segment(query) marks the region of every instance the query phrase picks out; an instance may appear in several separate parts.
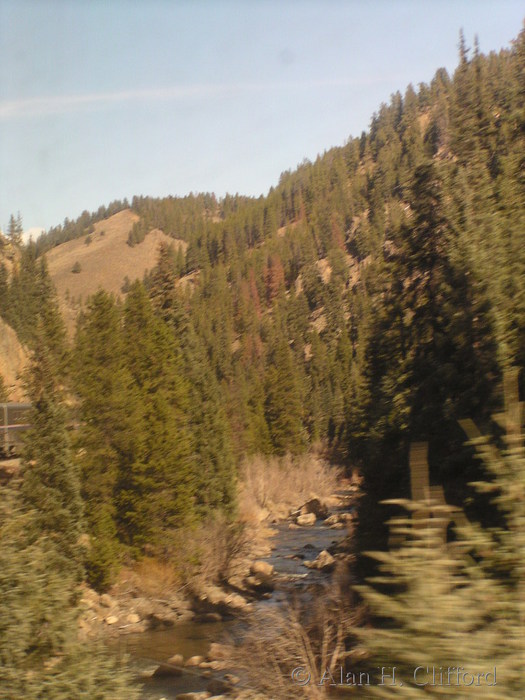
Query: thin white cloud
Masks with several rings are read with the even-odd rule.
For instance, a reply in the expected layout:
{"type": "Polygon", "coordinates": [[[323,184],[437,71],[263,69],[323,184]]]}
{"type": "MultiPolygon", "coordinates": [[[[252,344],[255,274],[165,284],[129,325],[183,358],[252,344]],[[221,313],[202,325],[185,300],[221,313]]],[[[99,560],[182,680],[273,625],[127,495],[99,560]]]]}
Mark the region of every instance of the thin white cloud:
{"type": "Polygon", "coordinates": [[[61,113],[94,106],[131,101],[148,102],[146,101],[172,100],[203,97],[208,97],[220,92],[220,88],[212,86],[198,85],[152,89],[120,91],[109,93],[94,93],[79,95],[53,96],[47,96],[0,102],[0,118],[8,118],[24,116],[36,116],[61,113]]]}
{"type": "Polygon", "coordinates": [[[381,76],[350,80],[317,80],[290,82],[266,83],[201,84],[120,91],[105,93],[93,93],[77,95],[55,96],[47,96],[10,100],[0,102],[0,119],[5,120],[22,117],[35,117],[58,114],[95,107],[132,101],[145,103],[163,101],[185,101],[193,99],[204,99],[253,92],[266,92],[278,90],[308,90],[318,88],[363,86],[387,82],[387,78],[381,76]]]}

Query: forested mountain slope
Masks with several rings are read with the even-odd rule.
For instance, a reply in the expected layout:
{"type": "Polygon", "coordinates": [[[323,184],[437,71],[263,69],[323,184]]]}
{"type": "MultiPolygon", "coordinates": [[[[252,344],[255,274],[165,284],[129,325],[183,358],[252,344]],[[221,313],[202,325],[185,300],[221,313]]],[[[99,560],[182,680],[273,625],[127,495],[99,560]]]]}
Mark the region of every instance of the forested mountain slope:
{"type": "MultiPolygon", "coordinates": [[[[148,545],[165,546],[165,533],[217,507],[232,512],[236,466],[243,454],[301,452],[316,444],[363,467],[370,492],[378,496],[400,494],[407,481],[406,454],[410,440],[429,440],[433,477],[449,485],[448,500],[460,499],[458,488],[472,478],[473,460],[464,450],[456,420],[470,415],[483,427],[493,409],[503,368],[525,364],[525,112],[525,35],[523,30],[511,49],[486,56],[461,44],[458,68],[451,77],[441,68],[430,83],[395,94],[373,117],[369,131],[284,174],[265,198],[216,197],[207,194],[165,199],[135,197],[130,206],[136,221],[125,240],[130,252],[162,239],[156,266],[139,282],[126,285],[127,297],[123,305],[107,292],[97,291],[81,312],[73,350],[65,351],[42,253],[67,239],[47,254],[60,289],[66,286],[55,265],[65,249],[91,256],[107,223],[104,210],[54,230],[25,250],[5,289],[11,304],[6,314],[26,343],[43,338],[77,403],[86,518],[97,545],[90,550],[92,578],[103,586],[119,546],[138,552],[148,545]],[[40,288],[45,290],[50,318],[38,320],[40,312],[32,303],[40,288]],[[185,241],[171,248],[168,239],[185,241]]],[[[132,221],[124,203],[116,203],[117,216],[132,221]]]]}

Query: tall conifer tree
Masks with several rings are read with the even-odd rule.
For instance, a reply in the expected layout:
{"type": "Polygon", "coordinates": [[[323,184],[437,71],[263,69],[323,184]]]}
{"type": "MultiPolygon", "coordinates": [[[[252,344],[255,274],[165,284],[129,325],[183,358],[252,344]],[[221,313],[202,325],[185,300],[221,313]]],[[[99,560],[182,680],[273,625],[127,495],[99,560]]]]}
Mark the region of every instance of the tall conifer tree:
{"type": "Polygon", "coordinates": [[[88,573],[90,582],[101,589],[108,585],[118,561],[118,515],[116,505],[121,475],[129,472],[136,454],[137,430],[140,415],[137,392],[133,385],[133,379],[126,365],[120,315],[114,299],[102,290],[93,296],[79,325],[76,337],[73,361],[74,386],[80,398],[79,414],[81,425],[77,435],[82,475],[82,488],[88,531],[92,537],[88,557],[88,573]]]}
{"type": "Polygon", "coordinates": [[[132,544],[155,543],[172,528],[185,523],[192,519],[195,487],[195,463],[191,436],[188,423],[188,400],[189,388],[184,375],[180,356],[166,323],[155,317],[148,297],[141,283],[135,282],[130,289],[124,311],[124,358],[138,393],[139,407],[139,420],[135,425],[137,450],[131,462],[129,472],[121,474],[119,505],[125,529],[132,544]]]}
{"type": "Polygon", "coordinates": [[[45,343],[42,339],[35,348],[27,378],[27,390],[32,407],[29,419],[32,427],[25,436],[24,464],[24,476],[21,489],[22,501],[33,510],[38,531],[47,535],[64,557],[64,567],[74,566],[79,574],[81,563],[79,540],[83,524],[83,512],[80,494],[80,476],[78,466],[72,458],[67,430],[67,416],[59,396],[56,368],[45,343]]]}

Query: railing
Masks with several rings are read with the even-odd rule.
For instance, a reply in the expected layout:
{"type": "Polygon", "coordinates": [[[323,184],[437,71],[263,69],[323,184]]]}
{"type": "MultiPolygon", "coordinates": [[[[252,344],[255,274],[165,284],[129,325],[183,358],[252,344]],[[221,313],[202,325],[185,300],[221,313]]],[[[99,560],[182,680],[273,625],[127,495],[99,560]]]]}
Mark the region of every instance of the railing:
{"type": "Polygon", "coordinates": [[[7,457],[16,451],[23,445],[23,434],[27,429],[31,427],[28,421],[28,413],[31,408],[31,404],[25,403],[0,403],[0,453],[7,457]]]}

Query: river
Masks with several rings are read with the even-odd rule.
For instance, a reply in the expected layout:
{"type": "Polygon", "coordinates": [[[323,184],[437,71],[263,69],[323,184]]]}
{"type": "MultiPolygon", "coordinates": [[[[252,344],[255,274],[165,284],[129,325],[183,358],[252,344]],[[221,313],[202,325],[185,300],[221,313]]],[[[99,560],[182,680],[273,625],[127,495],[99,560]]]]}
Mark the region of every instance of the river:
{"type": "MultiPolygon", "coordinates": [[[[303,560],[314,560],[321,551],[342,540],[347,534],[347,530],[335,530],[323,525],[323,521],[318,520],[314,526],[292,530],[286,522],[275,526],[278,532],[273,539],[274,548],[266,561],[273,565],[279,582],[272,595],[255,602],[256,609],[262,610],[266,606],[283,605],[293,592],[308,596],[308,589],[316,584],[326,583],[329,575],[304,567],[303,560]]],[[[119,651],[129,655],[132,667],[138,676],[157,666],[179,652],[186,659],[195,655],[206,655],[211,642],[220,642],[238,638],[242,631],[242,624],[236,619],[210,623],[190,622],[176,625],[171,628],[121,636],[116,643],[119,651]]],[[[203,678],[203,669],[186,669],[181,677],[148,678],[144,685],[142,699],[147,700],[173,700],[179,693],[205,690],[210,678],[203,678]]]]}

